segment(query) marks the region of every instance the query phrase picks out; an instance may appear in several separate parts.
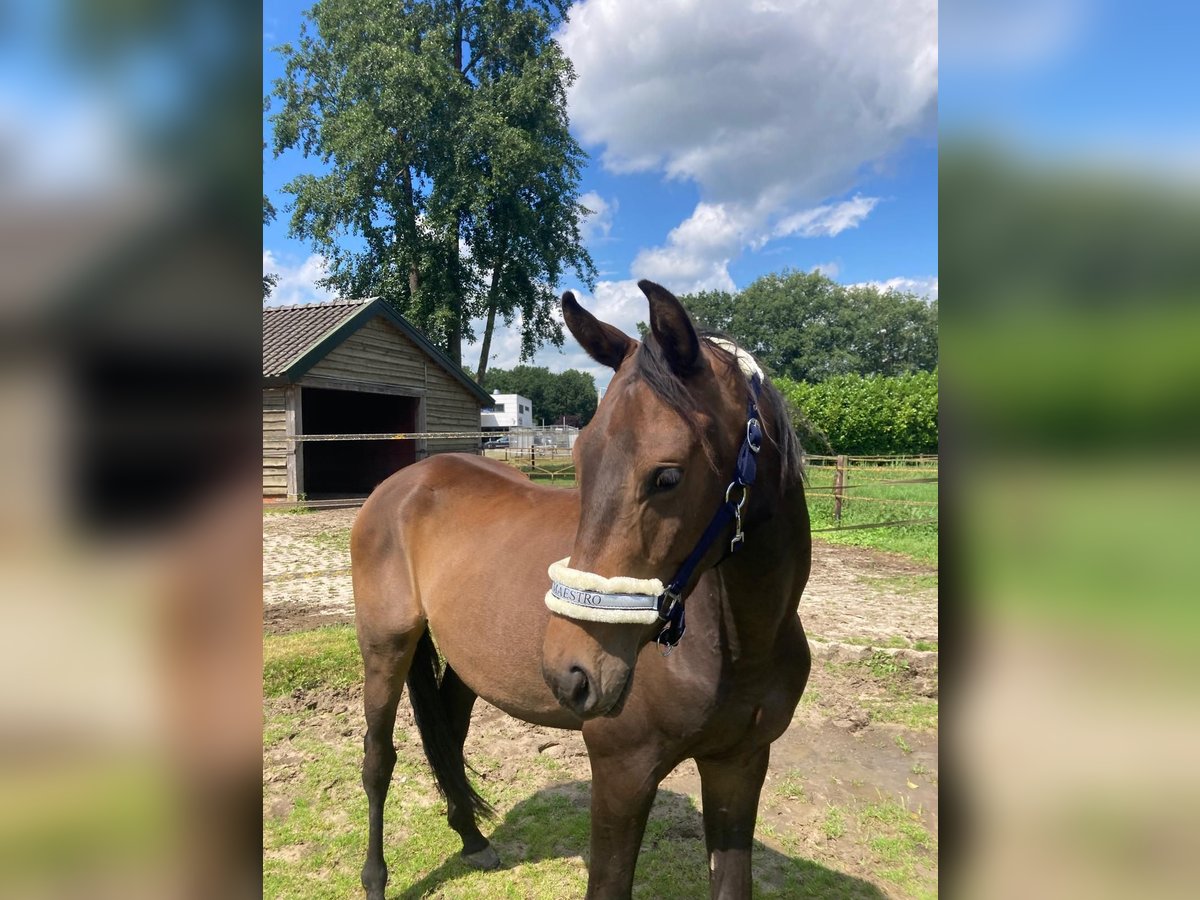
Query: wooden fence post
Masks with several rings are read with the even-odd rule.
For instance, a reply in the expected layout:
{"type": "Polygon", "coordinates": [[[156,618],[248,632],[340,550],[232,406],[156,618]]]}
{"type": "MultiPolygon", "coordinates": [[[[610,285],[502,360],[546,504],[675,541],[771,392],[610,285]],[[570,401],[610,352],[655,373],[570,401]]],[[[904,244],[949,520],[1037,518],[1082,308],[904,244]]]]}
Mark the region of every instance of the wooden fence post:
{"type": "Polygon", "coordinates": [[[838,455],[836,459],[836,463],[834,483],[834,514],[835,522],[840,525],[842,516],[843,492],[845,485],[845,481],[847,465],[847,457],[844,455],[838,455]]]}

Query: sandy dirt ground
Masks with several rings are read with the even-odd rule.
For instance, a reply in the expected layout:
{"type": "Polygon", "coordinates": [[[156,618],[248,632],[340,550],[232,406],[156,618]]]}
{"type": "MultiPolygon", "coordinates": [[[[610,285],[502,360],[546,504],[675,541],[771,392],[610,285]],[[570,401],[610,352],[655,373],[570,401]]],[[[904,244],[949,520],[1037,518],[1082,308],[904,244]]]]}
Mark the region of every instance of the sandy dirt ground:
{"type": "MultiPolygon", "coordinates": [[[[799,610],[814,652],[814,664],[806,694],[788,731],[773,745],[770,770],[760,804],[758,837],[770,847],[805,857],[872,882],[887,896],[909,896],[877,877],[854,835],[854,816],[847,816],[847,834],[834,839],[820,826],[832,805],[847,810],[889,798],[920,814],[920,822],[936,841],[938,830],[938,730],[877,721],[872,712],[896,697],[897,680],[906,698],[935,702],[938,695],[938,651],[911,649],[917,643],[936,645],[938,637],[938,598],[935,569],[894,554],[815,542],[812,573],[799,610]],[[874,676],[869,663],[891,658],[900,664],[890,669],[891,691],[874,676]]],[[[354,620],[347,534],[357,509],[264,515],[264,633],[285,633],[354,620]]],[[[476,705],[466,751],[496,762],[476,767],[485,796],[487,781],[507,779],[542,754],[554,757],[585,792],[589,773],[586,752],[580,734],[537,727],[511,718],[481,700],[476,705]]],[[[361,692],[356,688],[334,694],[284,698],[284,704],[301,704],[308,712],[313,733],[328,733],[328,740],[360,742],[362,733],[344,724],[360,716],[361,692]]],[[[689,760],[666,778],[661,788],[699,799],[700,785],[695,765],[689,760]]],[[[275,753],[263,761],[267,785],[284,783],[303,761],[275,753]]],[[[401,706],[397,729],[414,728],[406,699],[401,706]]]]}

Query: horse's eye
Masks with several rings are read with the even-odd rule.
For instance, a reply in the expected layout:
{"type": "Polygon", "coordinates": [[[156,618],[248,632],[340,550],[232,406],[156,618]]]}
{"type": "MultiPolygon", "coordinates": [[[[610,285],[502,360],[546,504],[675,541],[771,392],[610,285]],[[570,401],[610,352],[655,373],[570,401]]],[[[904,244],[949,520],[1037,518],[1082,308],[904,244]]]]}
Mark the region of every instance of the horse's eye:
{"type": "Polygon", "coordinates": [[[656,471],[653,483],[655,490],[661,492],[670,490],[679,484],[683,476],[683,470],[677,467],[665,467],[656,471]]]}

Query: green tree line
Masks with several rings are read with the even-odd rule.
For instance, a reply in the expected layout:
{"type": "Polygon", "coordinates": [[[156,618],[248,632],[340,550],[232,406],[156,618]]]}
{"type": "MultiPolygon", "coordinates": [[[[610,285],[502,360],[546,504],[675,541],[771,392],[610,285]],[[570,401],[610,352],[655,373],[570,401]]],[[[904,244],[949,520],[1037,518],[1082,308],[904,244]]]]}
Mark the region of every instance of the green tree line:
{"type": "Polygon", "coordinates": [[[785,377],[775,379],[774,383],[788,404],[801,444],[807,452],[817,454],[876,455],[903,455],[936,454],[938,450],[938,376],[936,370],[892,376],[846,374],[834,376],[819,383],[800,382],[785,377]]]}
{"type": "Polygon", "coordinates": [[[938,365],[938,305],[913,294],[879,289],[868,285],[842,285],[818,272],[787,271],[762,276],[740,292],[706,291],[680,297],[700,328],[723,332],[754,355],[772,376],[815,383],[844,374],[891,375],[933,370],[938,365]]]}
{"type": "Polygon", "coordinates": [[[593,376],[578,370],[569,369],[561,373],[551,373],[548,368],[520,365],[511,369],[492,369],[487,376],[486,389],[492,393],[516,393],[531,400],[535,424],[543,420],[546,425],[564,424],[582,427],[592,418],[597,406],[597,392],[593,376]]]}

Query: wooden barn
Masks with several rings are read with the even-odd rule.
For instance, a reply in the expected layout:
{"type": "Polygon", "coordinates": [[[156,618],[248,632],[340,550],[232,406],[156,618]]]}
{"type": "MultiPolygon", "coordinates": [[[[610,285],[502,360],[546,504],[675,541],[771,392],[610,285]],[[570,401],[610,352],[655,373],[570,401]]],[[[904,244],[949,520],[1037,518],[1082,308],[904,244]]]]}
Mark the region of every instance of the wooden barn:
{"type": "Polygon", "coordinates": [[[423,432],[479,432],[481,407],[492,403],[492,397],[381,299],[263,308],[263,497],[289,500],[365,496],[381,481],[400,468],[433,453],[475,450],[479,440],[290,442],[287,435],[423,432]]]}

